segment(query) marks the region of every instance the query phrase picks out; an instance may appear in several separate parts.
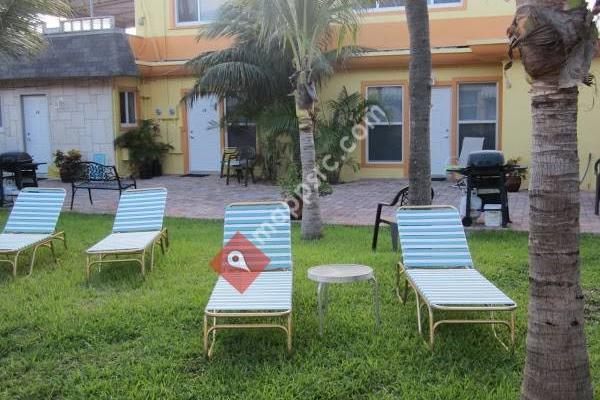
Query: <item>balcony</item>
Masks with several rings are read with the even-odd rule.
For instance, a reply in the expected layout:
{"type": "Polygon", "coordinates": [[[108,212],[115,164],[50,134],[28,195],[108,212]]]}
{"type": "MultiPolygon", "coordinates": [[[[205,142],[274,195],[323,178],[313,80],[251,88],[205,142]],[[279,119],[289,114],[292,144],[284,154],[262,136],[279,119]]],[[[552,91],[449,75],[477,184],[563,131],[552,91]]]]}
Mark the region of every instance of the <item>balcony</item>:
{"type": "Polygon", "coordinates": [[[44,34],[50,34],[75,33],[81,33],[99,31],[108,31],[116,29],[115,18],[112,16],[102,16],[98,17],[92,17],[69,19],[60,21],[59,27],[53,28],[44,28],[44,34]]]}
{"type": "Polygon", "coordinates": [[[114,16],[115,23],[115,27],[122,28],[129,28],[135,26],[134,0],[68,0],[73,9],[74,17],[80,18],[92,16],[98,16],[107,15],[114,16]]]}

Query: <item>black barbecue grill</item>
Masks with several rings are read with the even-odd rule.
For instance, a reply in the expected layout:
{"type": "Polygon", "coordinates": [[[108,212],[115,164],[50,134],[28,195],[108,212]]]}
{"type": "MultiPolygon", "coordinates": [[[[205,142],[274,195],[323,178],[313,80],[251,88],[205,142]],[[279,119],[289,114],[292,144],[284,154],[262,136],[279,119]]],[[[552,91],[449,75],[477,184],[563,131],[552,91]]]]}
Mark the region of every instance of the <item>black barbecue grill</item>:
{"type": "Polygon", "coordinates": [[[0,154],[0,206],[3,206],[5,202],[4,183],[8,180],[14,181],[14,186],[20,190],[25,187],[38,187],[37,172],[38,166],[45,163],[35,163],[30,154],[23,152],[7,152],[0,154]]]}
{"type": "Polygon", "coordinates": [[[468,158],[468,162],[466,167],[449,168],[448,172],[455,172],[464,176],[464,183],[466,190],[466,213],[462,221],[464,226],[470,226],[473,222],[470,214],[471,206],[471,194],[474,189],[482,200],[482,208],[480,211],[484,210],[486,204],[500,204],[502,213],[502,226],[506,227],[510,220],[509,214],[508,197],[506,186],[506,175],[511,172],[524,168],[517,165],[506,164],[503,153],[499,151],[484,150],[471,153],[468,158]]]}

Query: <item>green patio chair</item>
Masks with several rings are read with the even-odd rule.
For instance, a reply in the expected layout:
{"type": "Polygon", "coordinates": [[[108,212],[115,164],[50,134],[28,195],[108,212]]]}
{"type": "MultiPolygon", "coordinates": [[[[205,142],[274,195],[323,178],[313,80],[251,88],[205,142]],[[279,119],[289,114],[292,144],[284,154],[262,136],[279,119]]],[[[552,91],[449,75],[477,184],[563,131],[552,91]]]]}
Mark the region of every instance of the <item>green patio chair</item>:
{"type": "Polygon", "coordinates": [[[12,275],[16,278],[19,256],[26,251],[33,248],[28,275],[31,275],[35,261],[37,250],[41,247],[46,247],[50,249],[56,262],[56,256],[54,246],[54,240],[61,240],[66,248],[66,241],[64,232],[57,232],[56,227],[66,194],[65,190],[61,188],[24,188],[20,192],[16,200],[3,232],[0,236],[0,253],[4,258],[0,262],[10,264],[12,268],[12,275]]]}
{"type": "MultiPolygon", "coordinates": [[[[279,202],[272,203],[241,203],[231,204],[226,208],[224,226],[224,252],[240,251],[246,260],[256,256],[256,253],[248,254],[248,247],[240,244],[233,245],[229,242],[237,233],[241,234],[265,255],[268,261],[263,272],[257,274],[255,279],[242,294],[220,274],[205,309],[204,318],[204,351],[208,358],[212,356],[217,330],[250,328],[277,329],[284,331],[287,336],[287,349],[290,353],[292,349],[292,284],[293,280],[291,246],[290,211],[286,203],[279,202]],[[286,319],[286,324],[273,323],[280,318],[286,319]],[[262,319],[266,319],[269,323],[256,323],[262,319]],[[251,320],[247,323],[241,323],[242,320],[251,320]],[[229,323],[220,323],[226,319],[229,323]]],[[[243,271],[238,274],[249,274],[243,271]]]]}
{"type": "Polygon", "coordinates": [[[168,230],[163,227],[164,216],[167,197],[167,188],[154,188],[152,189],[144,189],[126,190],[121,196],[114,223],[112,233],[104,239],[87,250],[86,269],[86,276],[89,281],[92,266],[108,263],[136,262],[140,264],[142,277],[145,275],[146,256],[150,251],[150,271],[154,264],[154,254],[155,246],[159,244],[163,254],[169,245],[168,230]]]}
{"type": "Polygon", "coordinates": [[[398,296],[405,304],[409,286],[413,289],[416,299],[418,330],[422,335],[421,320],[421,306],[427,306],[429,321],[429,346],[433,349],[436,329],[443,324],[491,324],[496,337],[507,348],[496,333],[495,325],[506,325],[510,331],[510,343],[514,346],[515,332],[515,317],[516,303],[508,297],[474,268],[464,231],[458,211],[452,206],[433,206],[429,207],[401,207],[396,214],[402,251],[403,262],[398,262],[396,288],[398,296]],[[435,320],[435,313],[442,311],[457,318],[435,320]],[[488,318],[461,319],[460,317],[474,314],[490,313],[488,318]],[[510,313],[508,319],[497,319],[494,313],[510,313]],[[400,288],[402,274],[405,279],[404,293],[400,288]]]}

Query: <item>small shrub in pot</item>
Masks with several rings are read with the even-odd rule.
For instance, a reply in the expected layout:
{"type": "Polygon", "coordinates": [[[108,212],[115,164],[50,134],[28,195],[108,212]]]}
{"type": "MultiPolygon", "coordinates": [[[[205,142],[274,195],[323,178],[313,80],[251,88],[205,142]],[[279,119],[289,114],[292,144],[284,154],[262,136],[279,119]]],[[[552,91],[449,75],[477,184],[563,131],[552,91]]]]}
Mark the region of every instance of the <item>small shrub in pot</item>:
{"type": "Polygon", "coordinates": [[[57,150],[54,154],[54,165],[59,169],[60,177],[62,182],[68,183],[72,182],[77,175],[78,169],[78,163],[81,161],[82,157],[80,150],[72,149],[65,153],[61,150],[57,150]]]}

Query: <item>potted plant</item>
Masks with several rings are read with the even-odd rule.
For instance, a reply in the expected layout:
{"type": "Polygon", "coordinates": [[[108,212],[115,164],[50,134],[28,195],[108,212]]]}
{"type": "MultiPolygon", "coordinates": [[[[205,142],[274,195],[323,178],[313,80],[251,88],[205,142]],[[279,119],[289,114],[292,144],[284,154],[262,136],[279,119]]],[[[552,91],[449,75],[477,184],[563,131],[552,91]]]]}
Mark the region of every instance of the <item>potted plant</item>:
{"type": "MultiPolygon", "coordinates": [[[[525,170],[517,169],[506,174],[506,187],[507,191],[512,193],[517,192],[520,190],[523,180],[526,179],[527,174],[525,170]]],[[[509,159],[506,164],[509,166],[518,166],[522,158],[518,157],[517,158],[509,159]]]]}
{"type": "MultiPolygon", "coordinates": [[[[284,197],[284,202],[286,202],[290,208],[291,218],[294,220],[301,220],[302,218],[303,203],[302,188],[302,179],[298,168],[296,164],[290,163],[287,167],[284,175],[278,179],[278,183],[281,189],[282,196],[284,197]]],[[[325,196],[331,194],[333,190],[329,183],[321,180],[319,183],[319,196],[325,196]]]]}
{"type": "Polygon", "coordinates": [[[68,183],[72,182],[77,175],[77,171],[78,165],[82,158],[81,152],[75,149],[71,149],[66,153],[60,150],[58,150],[53,154],[54,158],[54,165],[59,169],[60,177],[62,182],[68,183]]]}
{"type": "Polygon", "coordinates": [[[159,141],[160,137],[159,125],[154,120],[143,120],[139,127],[130,130],[118,137],[115,141],[117,147],[128,149],[129,153],[129,158],[133,171],[142,179],[149,179],[153,177],[162,174],[162,159],[167,152],[174,148],[166,143],[159,141]]]}

